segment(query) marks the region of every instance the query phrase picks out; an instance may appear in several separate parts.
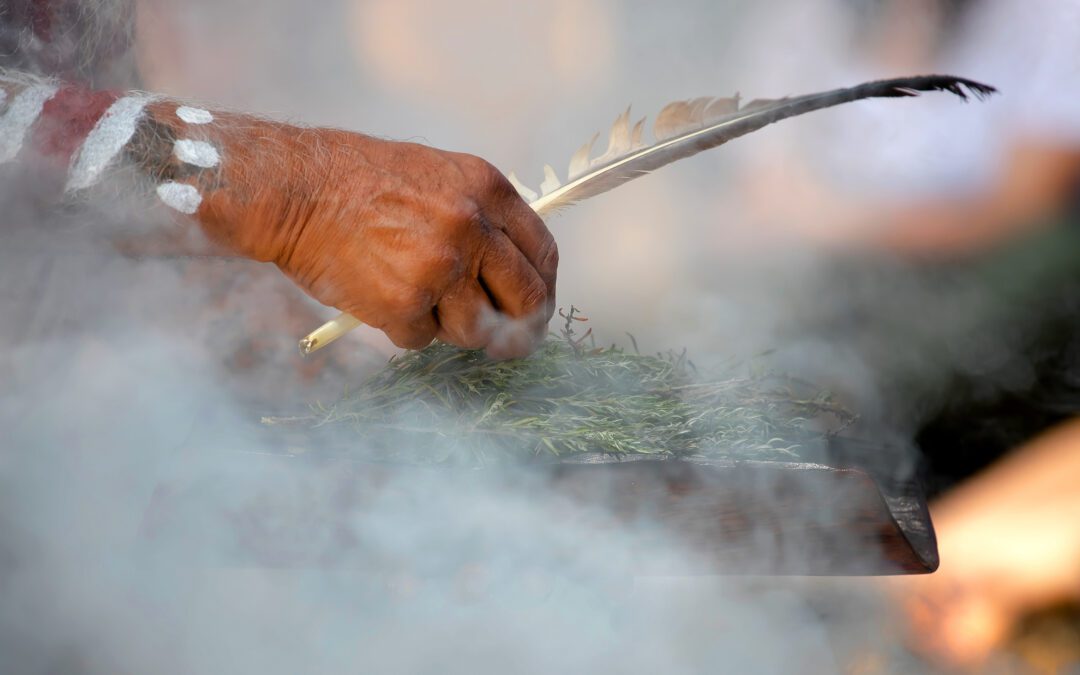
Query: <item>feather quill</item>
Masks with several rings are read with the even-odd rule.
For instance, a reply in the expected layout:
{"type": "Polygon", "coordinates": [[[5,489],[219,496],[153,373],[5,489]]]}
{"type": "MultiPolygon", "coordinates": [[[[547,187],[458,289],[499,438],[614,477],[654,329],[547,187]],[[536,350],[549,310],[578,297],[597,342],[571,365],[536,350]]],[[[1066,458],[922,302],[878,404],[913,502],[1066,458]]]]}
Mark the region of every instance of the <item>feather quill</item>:
{"type": "Polygon", "coordinates": [[[870,98],[918,96],[921,92],[946,91],[966,100],[970,92],[981,100],[997,90],[993,87],[963,78],[941,75],[929,75],[876,81],[820,93],[774,100],[756,99],[740,108],[738,95],[732,98],[701,98],[671,103],[660,111],[653,126],[654,142],[646,147],[642,143],[644,120],[635,124],[632,131],[629,126],[629,108],[617,118],[610,133],[608,147],[603,154],[592,160],[588,157],[595,139],[578,150],[571,163],[567,183],[562,184],[553,170],[547,167],[540,197],[533,199],[533,191],[521,192],[538,214],[545,215],[583,199],[597,195],[668,164],[709,149],[783,119],[849,102],[870,98]]]}
{"type": "MultiPolygon", "coordinates": [[[[546,166],[539,194],[522,184],[513,173],[508,176],[510,183],[540,216],[604,192],[668,164],[709,149],[783,119],[861,99],[885,97],[912,97],[928,91],[946,91],[966,100],[969,92],[981,100],[997,91],[994,87],[963,78],[941,75],[929,75],[876,81],[820,93],[774,100],[756,99],[740,108],[738,95],[731,98],[701,98],[671,103],[658,113],[653,130],[655,141],[647,147],[643,142],[645,118],[630,127],[630,108],[617,118],[610,132],[607,149],[598,157],[590,159],[592,148],[599,136],[595,135],[573,155],[569,165],[567,183],[563,185],[552,166],[546,166]]],[[[319,350],[361,323],[344,312],[300,341],[300,349],[304,355],[319,350]]]]}

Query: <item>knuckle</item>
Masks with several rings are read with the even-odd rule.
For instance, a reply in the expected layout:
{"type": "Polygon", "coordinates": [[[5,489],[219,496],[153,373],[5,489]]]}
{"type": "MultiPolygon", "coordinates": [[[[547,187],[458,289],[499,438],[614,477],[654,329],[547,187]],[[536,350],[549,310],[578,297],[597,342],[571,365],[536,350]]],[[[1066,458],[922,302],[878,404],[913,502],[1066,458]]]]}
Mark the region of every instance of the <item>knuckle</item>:
{"type": "Polygon", "coordinates": [[[523,309],[528,313],[535,311],[540,308],[545,308],[547,303],[548,295],[547,285],[540,280],[536,280],[531,282],[522,290],[521,301],[523,309]]]}
{"type": "Polygon", "coordinates": [[[466,163],[467,171],[471,181],[478,187],[481,193],[501,198],[507,195],[518,196],[516,191],[501,171],[488,161],[476,156],[469,155],[466,163]]]}
{"type": "Polygon", "coordinates": [[[485,315],[482,307],[477,303],[470,303],[466,305],[459,305],[451,309],[448,313],[448,321],[443,327],[449,342],[463,348],[474,349],[484,347],[490,340],[492,325],[485,315]]]}
{"type": "Polygon", "coordinates": [[[443,236],[455,248],[461,250],[473,248],[476,242],[487,236],[493,228],[491,223],[477,203],[470,199],[458,199],[450,208],[443,236]]]}
{"type": "Polygon", "coordinates": [[[510,182],[508,178],[495,168],[491,167],[493,174],[489,177],[488,182],[489,189],[494,198],[501,201],[522,201],[522,197],[510,182]]]}
{"type": "Polygon", "coordinates": [[[442,216],[448,229],[442,231],[449,233],[450,237],[459,237],[473,231],[482,220],[480,205],[473,200],[459,193],[449,194],[442,200],[443,204],[442,216]]]}
{"type": "Polygon", "coordinates": [[[559,261],[559,253],[558,246],[553,236],[549,233],[541,245],[539,251],[538,262],[539,270],[543,275],[553,276],[558,269],[559,261]]]}
{"type": "Polygon", "coordinates": [[[473,199],[463,198],[459,195],[455,195],[447,199],[447,219],[456,227],[460,228],[463,226],[474,226],[481,213],[479,206],[473,199]]]}
{"type": "Polygon", "coordinates": [[[491,242],[484,246],[481,256],[481,267],[484,269],[497,269],[506,267],[509,258],[505,249],[491,242]]]}
{"type": "Polygon", "coordinates": [[[471,171],[477,179],[489,181],[497,179],[502,177],[501,172],[488,161],[478,156],[469,155],[469,166],[471,171]]]}

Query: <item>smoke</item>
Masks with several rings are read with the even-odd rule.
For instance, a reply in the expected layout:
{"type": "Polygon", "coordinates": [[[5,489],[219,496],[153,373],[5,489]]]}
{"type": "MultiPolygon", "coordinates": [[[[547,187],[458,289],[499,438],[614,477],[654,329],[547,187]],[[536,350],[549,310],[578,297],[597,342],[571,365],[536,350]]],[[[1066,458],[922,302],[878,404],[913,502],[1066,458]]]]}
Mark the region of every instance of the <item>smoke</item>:
{"type": "MultiPolygon", "coordinates": [[[[704,581],[691,592],[674,583],[634,581],[643,568],[677,574],[695,561],[679,542],[643,523],[624,525],[548,489],[543,474],[498,472],[475,475],[433,469],[372,478],[373,468],[272,454],[266,437],[252,431],[259,416],[278,407],[294,409],[361,376],[370,365],[348,361],[332,384],[304,379],[289,332],[266,350],[271,356],[254,366],[239,367],[232,353],[251,351],[231,322],[249,325],[255,313],[286,311],[295,292],[281,280],[246,283],[237,277],[260,274],[249,265],[207,263],[122,257],[112,242],[147,228],[142,202],[121,206],[110,200],[81,205],[72,215],[58,214],[15,178],[3,198],[5,220],[0,256],[4,324],[0,418],[5,431],[0,464],[0,657],[4,672],[294,673],[299,672],[550,672],[556,669],[613,669],[623,672],[705,672],[719,662],[753,669],[828,672],[836,668],[822,629],[803,596],[780,585],[704,581]],[[766,631],[783,630],[793,649],[763,654],[753,646],[766,631]]],[[[608,487],[594,480],[587,488],[602,494],[608,487]]]]}
{"type": "Polygon", "coordinates": [[[99,88],[132,87],[137,82],[134,55],[129,49],[133,29],[134,5],[126,0],[90,0],[74,3],[54,3],[50,8],[54,11],[46,17],[41,4],[24,0],[12,0],[0,8],[0,56],[5,66],[36,73],[77,78],[99,88]]]}
{"type": "MultiPolygon", "coordinates": [[[[30,211],[25,222],[8,223],[1,249],[5,302],[4,394],[0,406],[5,435],[0,473],[0,652],[5,672],[266,672],[550,672],[556,669],[614,669],[621,672],[704,672],[721,663],[773,670],[819,672],[835,669],[821,629],[802,596],[769,582],[746,590],[742,584],[708,581],[693,589],[635,587],[634,575],[643,565],[678,571],[686,554],[662,533],[621,528],[547,490],[535,474],[475,476],[433,470],[368,482],[359,468],[271,455],[251,432],[253,408],[244,406],[215,350],[224,346],[193,318],[214,324],[231,317],[207,315],[207,285],[184,278],[171,263],[124,260],[93,240],[119,226],[99,214],[73,228],[30,211]],[[755,646],[764,634],[781,630],[792,649],[761,653],[755,646]]],[[[273,367],[279,400],[310,395],[288,357],[273,367]]]]}
{"type": "MultiPolygon", "coordinates": [[[[371,332],[349,339],[305,363],[296,355],[295,340],[325,315],[270,268],[243,262],[135,259],[118,254],[115,239],[152,228],[143,205],[104,200],[61,214],[10,172],[0,200],[0,592],[0,671],[21,673],[574,672],[837,672],[851,646],[839,638],[852,630],[886,653],[903,651],[888,605],[869,593],[844,600],[784,578],[683,577],[701,561],[684,544],[647,521],[623,523],[550,490],[543,475],[503,470],[476,475],[431,470],[370,475],[374,469],[283,454],[255,429],[258,418],[333,398],[379,363],[387,345],[371,332]],[[664,569],[671,577],[640,577],[641,569],[664,569]]],[[[533,3],[520,15],[498,3],[455,3],[453,11],[400,0],[312,3],[233,0],[228,2],[144,3],[138,25],[147,88],[226,106],[474,152],[537,183],[543,164],[564,158],[632,101],[642,115],[676,98],[742,91],[749,99],[838,85],[798,49],[776,47],[799,35],[803,45],[844,30],[840,15],[807,10],[804,3],[683,2],[663,9],[652,3],[533,3]],[[374,20],[398,21],[399,39],[367,42],[374,20]],[[776,59],[754,63],[752,42],[773,44],[776,59]],[[433,24],[454,38],[401,50],[431,34],[433,24]],[[782,18],[800,11],[798,31],[782,18]],[[748,36],[749,25],[776,30],[748,36]]],[[[1021,336],[1000,333],[969,341],[972,328],[988,325],[989,300],[963,279],[931,279],[890,259],[848,263],[799,245],[754,245],[734,188],[743,164],[769,145],[750,138],[594,200],[552,222],[563,255],[559,301],[585,307],[599,336],[619,339],[626,330],[655,350],[687,347],[700,364],[773,352],[773,365],[837,389],[866,420],[862,434],[899,443],[896,471],[911,472],[910,435],[945,373],[995,366],[1000,387],[1025,381],[1021,336]],[[920,339],[897,339],[897,324],[920,339]],[[902,373],[913,389],[896,386],[902,373]]],[[[814,127],[795,119],[790,134],[808,134],[814,127]]]]}

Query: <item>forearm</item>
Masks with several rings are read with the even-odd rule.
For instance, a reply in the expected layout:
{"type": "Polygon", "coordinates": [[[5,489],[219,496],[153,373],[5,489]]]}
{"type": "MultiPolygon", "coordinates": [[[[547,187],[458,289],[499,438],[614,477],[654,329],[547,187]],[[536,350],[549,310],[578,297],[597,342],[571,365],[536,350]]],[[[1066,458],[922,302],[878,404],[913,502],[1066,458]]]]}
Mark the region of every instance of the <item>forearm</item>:
{"type": "Polygon", "coordinates": [[[324,178],[297,166],[282,166],[281,157],[294,157],[298,165],[313,148],[305,145],[304,130],[243,115],[214,111],[141,92],[97,92],[66,83],[9,72],[0,76],[0,161],[6,171],[33,171],[43,177],[57,198],[76,202],[100,194],[127,194],[134,198],[148,198],[177,215],[176,221],[197,223],[212,241],[242,255],[264,261],[276,261],[289,238],[291,223],[286,223],[290,196],[313,193],[324,178]],[[267,204],[264,208],[249,208],[254,204],[267,204]]]}
{"type": "Polygon", "coordinates": [[[414,144],[386,141],[347,131],[280,124],[255,117],[195,106],[144,93],[99,92],[26,77],[0,77],[5,102],[0,113],[0,165],[0,171],[25,171],[45,176],[57,194],[72,202],[128,194],[140,208],[145,197],[182,223],[197,223],[210,240],[241,256],[274,263],[314,298],[386,331],[399,347],[423,347],[436,336],[462,346],[485,347],[496,356],[524,355],[541,340],[553,309],[558,251],[548,229],[502,174],[480,158],[414,144]]]}

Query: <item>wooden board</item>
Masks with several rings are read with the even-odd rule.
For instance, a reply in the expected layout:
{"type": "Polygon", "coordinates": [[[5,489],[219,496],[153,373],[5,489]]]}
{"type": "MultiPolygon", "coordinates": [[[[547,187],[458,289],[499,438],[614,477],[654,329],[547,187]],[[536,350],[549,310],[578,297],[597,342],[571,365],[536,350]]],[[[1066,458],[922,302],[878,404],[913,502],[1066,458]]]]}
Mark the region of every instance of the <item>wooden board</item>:
{"type": "Polygon", "coordinates": [[[607,494],[608,507],[625,518],[648,517],[661,523],[706,560],[701,573],[835,575],[931,573],[938,565],[936,542],[926,505],[915,485],[890,486],[891,494],[866,471],[811,463],[704,460],[626,460],[617,462],[566,464],[556,472],[555,487],[572,492],[585,503],[590,501],[590,487],[602,473],[618,487],[607,494]]]}
{"type": "MultiPolygon", "coordinates": [[[[607,513],[606,526],[624,528],[629,534],[648,531],[629,525],[644,521],[660,525],[660,530],[697,554],[698,563],[690,573],[712,574],[831,575],[910,574],[931,573],[938,565],[936,541],[926,504],[916,482],[884,480],[885,471],[875,459],[889,455],[870,445],[837,440],[837,463],[594,457],[532,467],[556,491],[595,511],[607,513]]],[[[389,485],[407,485],[410,478],[473,475],[496,470],[429,467],[364,462],[327,454],[249,453],[214,448],[219,457],[224,451],[238,469],[237,478],[265,489],[268,495],[287,488],[289,473],[315,468],[322,476],[332,475],[342,523],[322,523],[324,530],[345,530],[349,514],[361,509],[389,485]]],[[[232,488],[228,479],[207,480],[180,470],[164,477],[147,511],[141,536],[148,540],[177,533],[170,531],[189,526],[185,515],[201,503],[228,504],[232,488]]],[[[279,506],[275,512],[249,514],[242,545],[234,557],[220,564],[277,567],[319,567],[334,555],[281,543],[280,522],[304,523],[308,513],[282,513],[279,506]]],[[[637,572],[643,575],[687,572],[644,563],[637,572]]],[[[198,442],[204,452],[215,443],[204,438],[198,442]]],[[[189,551],[194,559],[205,560],[199,551],[189,551]]],[[[352,545],[361,533],[351,532],[352,545]]],[[[287,507],[300,512],[302,503],[287,507]]]]}

